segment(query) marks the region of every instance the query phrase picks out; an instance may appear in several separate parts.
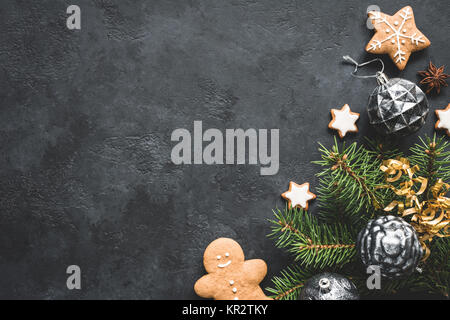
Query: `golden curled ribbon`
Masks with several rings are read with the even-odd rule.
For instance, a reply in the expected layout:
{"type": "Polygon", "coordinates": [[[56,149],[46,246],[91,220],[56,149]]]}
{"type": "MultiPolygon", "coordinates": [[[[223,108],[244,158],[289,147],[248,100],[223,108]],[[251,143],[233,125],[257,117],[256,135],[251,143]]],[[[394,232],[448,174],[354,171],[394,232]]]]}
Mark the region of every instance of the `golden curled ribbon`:
{"type": "Polygon", "coordinates": [[[416,165],[411,168],[410,163],[407,158],[402,158],[385,160],[380,168],[381,171],[385,172],[388,176],[386,179],[387,182],[394,182],[400,179],[403,174],[407,174],[411,180],[413,178],[413,174],[419,170],[419,167],[416,165]]]}
{"type": "Polygon", "coordinates": [[[428,186],[428,179],[421,177],[414,177],[414,175],[420,168],[416,165],[411,167],[408,159],[403,158],[385,160],[380,168],[386,175],[386,179],[387,185],[382,186],[382,188],[389,188],[398,196],[404,198],[401,200],[395,200],[385,207],[384,211],[390,212],[397,207],[399,213],[402,217],[411,216],[410,221],[413,226],[419,235],[419,239],[425,251],[424,260],[428,258],[430,251],[426,242],[431,242],[434,237],[449,237],[450,217],[450,198],[445,197],[446,193],[450,190],[450,185],[444,182],[440,178],[430,189],[432,198],[424,201],[420,201],[418,196],[423,195],[428,186]],[[400,180],[405,175],[407,175],[403,181],[399,183],[399,189],[391,184],[400,180]]]}

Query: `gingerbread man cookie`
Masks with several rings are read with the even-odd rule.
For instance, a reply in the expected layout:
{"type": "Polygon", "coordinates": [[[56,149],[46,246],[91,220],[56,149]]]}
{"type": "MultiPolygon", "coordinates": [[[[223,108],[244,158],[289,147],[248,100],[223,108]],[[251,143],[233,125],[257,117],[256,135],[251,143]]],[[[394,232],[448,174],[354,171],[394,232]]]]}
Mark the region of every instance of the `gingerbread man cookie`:
{"type": "Polygon", "coordinates": [[[368,13],[376,32],[366,47],[366,51],[370,53],[381,54],[388,54],[399,70],[404,70],[412,52],[418,51],[428,47],[431,43],[416,27],[413,11],[409,5],[399,10],[395,15],[391,16],[384,13],[376,11],[372,11],[368,13]]]}
{"type": "Polygon", "coordinates": [[[219,238],[209,244],[204,253],[203,263],[208,274],[202,277],[195,283],[194,288],[195,292],[200,296],[204,298],[213,298],[216,300],[273,300],[264,294],[259,285],[267,273],[267,268],[266,264],[263,260],[257,259],[249,260],[245,261],[243,250],[237,242],[228,238],[219,238]]]}

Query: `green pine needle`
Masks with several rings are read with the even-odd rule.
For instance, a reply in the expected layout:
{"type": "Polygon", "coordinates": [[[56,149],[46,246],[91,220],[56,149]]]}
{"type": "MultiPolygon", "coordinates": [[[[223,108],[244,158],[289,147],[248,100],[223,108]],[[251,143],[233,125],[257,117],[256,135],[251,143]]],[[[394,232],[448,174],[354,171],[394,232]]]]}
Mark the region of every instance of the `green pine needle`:
{"type": "Polygon", "coordinates": [[[356,252],[355,247],[355,235],[350,232],[347,227],[341,224],[336,224],[330,225],[322,223],[302,209],[286,209],[282,211],[278,209],[274,211],[275,219],[271,220],[272,224],[272,232],[269,236],[275,239],[277,246],[281,248],[287,248],[287,251],[293,254],[296,261],[300,261],[301,265],[323,268],[327,266],[342,265],[351,261],[356,252]]]}
{"type": "Polygon", "coordinates": [[[368,219],[375,217],[375,212],[383,207],[387,200],[387,190],[380,188],[383,184],[383,173],[379,170],[382,160],[375,151],[370,151],[362,146],[358,147],[356,143],[352,143],[349,147],[345,147],[345,142],[340,149],[335,137],[335,142],[333,147],[329,149],[320,144],[319,151],[322,153],[321,160],[312,162],[323,167],[323,170],[317,175],[319,178],[319,186],[317,190],[319,197],[320,216],[325,219],[331,221],[337,221],[353,225],[364,225],[368,219]]]}
{"type": "Polygon", "coordinates": [[[433,138],[427,137],[424,139],[420,138],[421,143],[419,143],[410,148],[411,155],[408,157],[412,165],[419,165],[420,171],[415,175],[424,177],[428,179],[428,186],[424,195],[427,199],[431,197],[430,188],[436,183],[438,179],[442,179],[445,182],[449,182],[450,178],[450,144],[446,137],[437,138],[435,134],[433,138]]]}
{"type": "Polygon", "coordinates": [[[275,276],[272,280],[273,288],[266,288],[266,290],[272,294],[271,297],[276,300],[297,300],[302,288],[307,280],[314,275],[314,271],[299,267],[300,266],[291,266],[285,270],[280,273],[280,276],[275,276]]]}

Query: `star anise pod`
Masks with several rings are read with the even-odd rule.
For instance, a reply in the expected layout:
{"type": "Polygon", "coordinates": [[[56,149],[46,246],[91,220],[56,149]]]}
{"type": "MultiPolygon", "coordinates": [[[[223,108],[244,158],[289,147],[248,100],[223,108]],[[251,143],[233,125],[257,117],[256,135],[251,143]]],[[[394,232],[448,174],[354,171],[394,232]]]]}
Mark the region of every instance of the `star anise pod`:
{"type": "Polygon", "coordinates": [[[420,84],[424,84],[428,86],[426,93],[429,93],[434,88],[439,95],[441,87],[447,87],[446,79],[450,77],[450,75],[444,73],[444,65],[438,68],[430,61],[428,68],[428,70],[424,71],[419,71],[418,74],[424,78],[420,82],[420,84]]]}

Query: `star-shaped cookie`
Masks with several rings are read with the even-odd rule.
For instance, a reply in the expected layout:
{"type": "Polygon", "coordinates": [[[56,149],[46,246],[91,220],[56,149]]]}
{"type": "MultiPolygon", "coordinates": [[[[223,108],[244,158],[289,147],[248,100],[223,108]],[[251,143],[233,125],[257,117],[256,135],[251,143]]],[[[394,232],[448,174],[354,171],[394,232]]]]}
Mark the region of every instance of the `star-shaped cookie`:
{"type": "Polygon", "coordinates": [[[435,128],[438,129],[446,130],[447,135],[450,136],[450,102],[445,109],[439,110],[435,110],[436,115],[438,118],[438,120],[435,125],[435,128]]]}
{"type": "Polygon", "coordinates": [[[330,122],[328,126],[331,129],[337,130],[340,137],[344,138],[347,132],[358,132],[358,129],[355,123],[358,119],[360,115],[359,113],[352,112],[348,104],[346,104],[340,109],[331,109],[332,120],[330,122]]]}
{"type": "Polygon", "coordinates": [[[366,47],[366,51],[370,53],[381,54],[388,54],[399,70],[404,70],[412,52],[418,51],[428,47],[431,43],[416,27],[413,11],[409,5],[399,10],[395,15],[390,16],[384,13],[376,11],[370,11],[368,15],[375,29],[374,35],[366,47]]]}
{"type": "Polygon", "coordinates": [[[281,196],[288,201],[289,208],[301,207],[307,210],[308,208],[308,201],[316,198],[316,195],[309,191],[309,183],[303,183],[301,186],[296,183],[291,181],[289,185],[289,190],[283,193],[281,196]]]}

